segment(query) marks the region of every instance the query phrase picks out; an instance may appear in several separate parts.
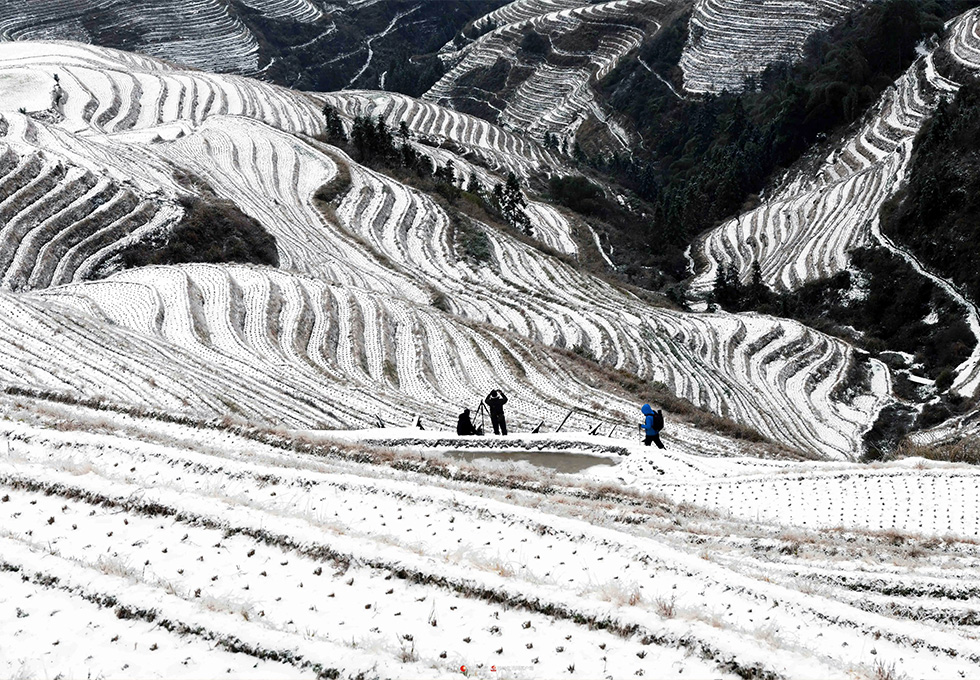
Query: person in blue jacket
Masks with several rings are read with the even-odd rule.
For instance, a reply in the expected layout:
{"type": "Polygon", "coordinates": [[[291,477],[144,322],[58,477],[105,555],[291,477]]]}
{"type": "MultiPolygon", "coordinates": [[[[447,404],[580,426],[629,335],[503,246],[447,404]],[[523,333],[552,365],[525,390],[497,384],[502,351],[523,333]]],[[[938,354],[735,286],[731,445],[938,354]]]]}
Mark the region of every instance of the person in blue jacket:
{"type": "Polygon", "coordinates": [[[660,438],[658,433],[663,429],[664,421],[662,411],[654,411],[649,404],[644,404],[640,410],[644,415],[644,422],[641,427],[645,433],[644,445],[649,446],[651,442],[656,443],[657,447],[661,449],[666,449],[660,438]]]}

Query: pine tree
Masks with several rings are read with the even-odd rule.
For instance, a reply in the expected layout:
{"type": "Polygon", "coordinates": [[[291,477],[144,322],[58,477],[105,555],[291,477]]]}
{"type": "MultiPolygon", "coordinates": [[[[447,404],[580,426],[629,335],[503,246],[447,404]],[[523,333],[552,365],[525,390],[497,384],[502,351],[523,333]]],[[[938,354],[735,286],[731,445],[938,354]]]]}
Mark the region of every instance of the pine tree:
{"type": "Polygon", "coordinates": [[[335,108],[326,103],[323,110],[326,124],[326,135],[329,142],[336,144],[345,144],[348,140],[346,132],[344,128],[342,120],[335,108]]]}
{"type": "Polygon", "coordinates": [[[757,261],[754,261],[751,268],[751,286],[755,289],[763,288],[765,284],[764,284],[762,276],[761,267],[757,261]]]}
{"type": "Polygon", "coordinates": [[[494,190],[494,197],[498,203],[500,212],[506,221],[529,236],[533,236],[533,230],[530,219],[526,213],[527,201],[521,189],[519,181],[514,173],[509,172],[505,185],[497,185],[494,190]]]}
{"type": "Polygon", "coordinates": [[[751,267],[751,277],[747,296],[748,300],[745,302],[750,306],[757,306],[768,301],[770,292],[763,279],[760,265],[758,261],[754,261],[751,267]]]}
{"type": "Polygon", "coordinates": [[[368,160],[373,154],[373,150],[374,126],[368,118],[361,116],[357,116],[354,120],[351,133],[351,141],[357,151],[360,160],[368,160]]]}
{"type": "Polygon", "coordinates": [[[478,179],[475,173],[471,173],[468,183],[466,187],[466,191],[477,196],[482,196],[485,192],[484,188],[478,179]]]}

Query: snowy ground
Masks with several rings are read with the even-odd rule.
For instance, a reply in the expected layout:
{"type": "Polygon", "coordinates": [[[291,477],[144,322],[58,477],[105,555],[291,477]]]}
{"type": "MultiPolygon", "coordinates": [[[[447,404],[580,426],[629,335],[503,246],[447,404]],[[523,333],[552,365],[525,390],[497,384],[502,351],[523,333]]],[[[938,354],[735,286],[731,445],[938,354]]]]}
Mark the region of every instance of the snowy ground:
{"type": "MultiPolygon", "coordinates": [[[[626,379],[660,382],[673,394],[782,443],[821,456],[856,458],[864,436],[891,395],[886,366],[872,361],[875,380],[847,403],[838,397],[858,356],[849,344],[791,321],[751,314],[689,314],[656,306],[540,248],[546,246],[573,256],[581,245],[564,213],[536,200],[528,210],[540,245],[478,220],[470,225],[487,243],[488,259],[469,258],[451,213],[425,193],[357,163],[341,150],[314,140],[322,130],[321,104],[330,100],[344,116],[376,112],[409,127],[408,145],[491,186],[506,170],[548,166],[550,154],[519,136],[417,100],[360,92],[342,96],[306,95],[249,79],[187,70],[143,56],[72,43],[0,42],[3,73],[31,74],[51,97],[50,108],[37,114],[23,83],[7,80],[14,109],[0,96],[0,317],[0,381],[206,417],[234,413],[257,423],[305,427],[362,427],[382,413],[403,422],[417,414],[447,426],[446,416],[498,386],[511,395],[514,420],[528,427],[577,411],[569,424],[583,430],[586,412],[606,430],[637,408],[616,393],[626,379]],[[178,265],[114,273],[126,248],[167,234],[185,215],[177,197],[206,187],[261,222],[276,240],[280,266],[178,265]],[[600,365],[582,372],[553,349],[573,350],[600,365]],[[329,205],[316,198],[321,188],[333,185],[339,193],[329,205]],[[85,356],[92,370],[79,371],[77,356],[85,356]],[[72,329],[58,337],[46,329],[72,329]]],[[[613,2],[602,11],[623,10],[632,4],[613,2]]]]}
{"type": "Polygon", "coordinates": [[[477,446],[558,450],[614,458],[617,464],[567,476],[523,463],[462,462],[439,453],[475,443],[446,432],[391,430],[348,432],[233,431],[214,426],[182,425],[5,396],[0,402],[0,517],[0,675],[31,677],[294,677],[367,675],[412,677],[481,677],[794,677],[872,677],[893,668],[912,677],[980,677],[977,631],[978,566],[977,471],[958,466],[910,463],[873,468],[660,452],[579,433],[482,439],[477,446]],[[883,488],[890,494],[887,513],[874,509],[883,488]],[[398,447],[366,446],[387,439],[398,447]]]}

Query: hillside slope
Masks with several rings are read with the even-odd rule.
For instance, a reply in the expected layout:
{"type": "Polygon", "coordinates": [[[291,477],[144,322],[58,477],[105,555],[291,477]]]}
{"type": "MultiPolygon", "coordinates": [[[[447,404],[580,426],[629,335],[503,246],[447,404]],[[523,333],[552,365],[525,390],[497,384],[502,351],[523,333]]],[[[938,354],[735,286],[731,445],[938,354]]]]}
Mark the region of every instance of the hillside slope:
{"type": "MultiPolygon", "coordinates": [[[[692,290],[703,293],[711,289],[720,267],[737,270],[739,278],[747,279],[754,264],[759,266],[764,282],[777,289],[791,290],[808,282],[832,276],[849,267],[851,251],[863,245],[879,244],[909,261],[921,273],[944,289],[962,306],[973,333],[980,338],[980,324],[975,305],[946,281],[924,271],[917,261],[881,234],[878,224],[881,206],[900,186],[909,163],[916,134],[941,101],[956,92],[958,84],[936,71],[936,55],[969,52],[980,15],[975,9],[957,19],[948,32],[946,40],[925,53],[867,115],[859,129],[836,148],[820,150],[827,155],[820,158],[815,170],[803,163],[757,209],[733,219],[707,234],[697,245],[696,256],[703,264],[692,284],[692,290]]],[[[971,397],[980,386],[980,342],[969,357],[957,368],[954,389],[971,397]]]]}
{"type": "Polygon", "coordinates": [[[829,28],[853,11],[871,0],[696,0],[690,22],[689,37],[680,61],[686,91],[699,93],[739,92],[758,80],[768,66],[781,61],[792,61],[801,57],[806,40],[813,34],[829,28]]]}
{"type": "MultiPolygon", "coordinates": [[[[259,68],[259,43],[242,21],[229,11],[230,3],[223,0],[197,0],[191,4],[166,0],[134,3],[115,0],[45,0],[26,4],[8,1],[0,7],[0,37],[6,40],[73,40],[120,47],[137,48],[147,54],[196,67],[219,71],[254,72],[259,68]]],[[[320,12],[305,0],[297,0],[291,3],[259,2],[255,5],[281,5],[267,9],[308,20],[317,18],[320,12]]]]}
{"type": "Polygon", "coordinates": [[[283,85],[328,90],[352,86],[385,88],[386,83],[397,90],[420,94],[443,73],[434,53],[470,21],[500,6],[504,0],[474,0],[450,4],[430,0],[381,2],[328,2],[324,0],[129,0],[33,0],[28,3],[0,0],[0,39],[25,41],[46,40],[69,40],[144,54],[207,71],[255,76],[283,85]]]}
{"type": "MultiPolygon", "coordinates": [[[[149,186],[170,168],[170,177],[157,185],[164,202],[189,191],[207,191],[237,204],[276,237],[281,266],[286,272],[345,287],[362,300],[379,299],[381,317],[425,319],[422,307],[437,296],[451,315],[442,334],[469,333],[459,325],[490,324],[475,330],[492,346],[494,332],[512,333],[542,345],[577,350],[606,365],[665,385],[680,396],[800,449],[838,456],[855,454],[889,387],[883,367],[874,368],[878,377],[845,403],[838,395],[856,358],[849,346],[794,323],[765,317],[687,314],[655,307],[489,224],[474,224],[487,238],[491,260],[476,263],[460,255],[451,233],[452,216],[429,196],[363,166],[310,136],[322,132],[319,99],[239,78],[180,72],[152,61],[73,44],[20,44],[4,47],[0,58],[42,81],[53,68],[60,74],[50,108],[29,115],[6,113],[7,140],[21,147],[48,136],[62,140],[46,153],[62,153],[93,173],[123,176],[135,186],[149,186]],[[318,188],[342,176],[350,183],[328,210],[313,197],[318,188]],[[189,88],[205,98],[173,98],[189,88]]],[[[363,369],[371,378],[355,389],[372,396],[387,390],[386,359],[398,375],[415,373],[416,357],[391,355],[371,349],[363,369]]],[[[451,417],[447,401],[477,399],[489,383],[474,379],[453,396],[440,397],[440,380],[429,384],[428,398],[405,403],[399,411],[429,412],[445,424],[451,417]]],[[[557,404],[574,405],[612,421],[622,420],[623,404],[610,396],[598,398],[558,387],[558,376],[547,376],[557,404]]],[[[545,204],[534,214],[540,234],[559,233],[545,204]]],[[[177,314],[195,318],[185,301],[160,293],[177,314]]],[[[81,288],[54,289],[42,299],[77,299],[81,288]]],[[[222,336],[204,333],[201,351],[207,357],[222,336]]],[[[244,409],[257,417],[291,417],[278,406],[270,411],[244,409]]],[[[342,419],[350,426],[365,422],[369,407],[342,419]]],[[[129,316],[117,321],[145,333],[146,322],[129,316]]],[[[415,116],[409,119],[423,135],[430,127],[415,116]]],[[[461,168],[472,163],[444,148],[461,168]]],[[[57,185],[68,197],[82,189],[57,185]]],[[[98,379],[81,391],[99,393],[98,379]]],[[[328,385],[329,373],[314,378],[328,385]]],[[[539,407],[530,399],[528,413],[539,407]]]]}
{"type": "Polygon", "coordinates": [[[570,149],[580,128],[587,126],[605,145],[617,151],[628,150],[634,140],[605,112],[590,86],[610,72],[622,58],[639,46],[645,36],[657,32],[663,19],[676,13],[682,4],[655,0],[623,0],[594,4],[517,1],[481,19],[474,28],[488,31],[457,52],[443,55],[453,66],[423,97],[428,100],[479,115],[510,130],[520,130],[541,142],[547,134],[556,136],[570,149]]]}
{"type": "Polygon", "coordinates": [[[795,466],[791,464],[673,454],[631,458],[634,471],[665,495],[642,494],[615,482],[529,470],[512,464],[467,464],[409,450],[356,449],[321,436],[203,427],[0,397],[0,436],[10,448],[0,465],[0,507],[6,526],[0,541],[0,601],[12,611],[6,635],[19,642],[0,657],[0,673],[52,674],[71,669],[106,676],[354,677],[360,672],[397,677],[448,677],[464,666],[477,676],[516,667],[533,676],[848,678],[881,676],[896,668],[920,678],[976,677],[977,516],[974,503],[963,517],[938,515],[916,530],[923,504],[976,491],[977,472],[956,467],[795,466]],[[833,513],[806,514],[810,508],[829,505],[833,513]],[[747,506],[746,496],[770,501],[747,506]]]}

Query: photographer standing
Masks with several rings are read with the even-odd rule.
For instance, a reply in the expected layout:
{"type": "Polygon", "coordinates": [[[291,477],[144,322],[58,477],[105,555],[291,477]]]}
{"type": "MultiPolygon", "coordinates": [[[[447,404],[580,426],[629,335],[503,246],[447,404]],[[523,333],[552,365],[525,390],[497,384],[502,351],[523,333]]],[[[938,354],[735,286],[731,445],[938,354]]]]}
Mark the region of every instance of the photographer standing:
{"type": "Polygon", "coordinates": [[[503,406],[507,403],[508,399],[500,389],[493,389],[485,399],[484,402],[488,408],[493,428],[495,434],[507,435],[507,429],[503,410],[503,406]]]}

